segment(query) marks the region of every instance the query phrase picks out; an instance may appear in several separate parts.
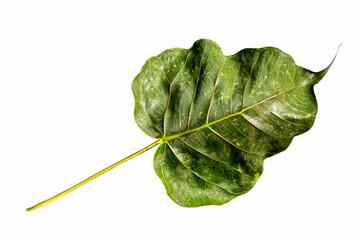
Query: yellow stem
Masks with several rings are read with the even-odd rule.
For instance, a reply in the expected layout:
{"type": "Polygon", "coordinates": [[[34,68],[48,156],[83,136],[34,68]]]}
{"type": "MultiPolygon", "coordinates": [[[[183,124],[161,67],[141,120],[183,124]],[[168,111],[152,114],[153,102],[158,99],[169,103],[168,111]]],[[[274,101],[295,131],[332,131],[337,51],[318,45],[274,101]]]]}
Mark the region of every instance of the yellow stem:
{"type": "Polygon", "coordinates": [[[115,163],[100,171],[88,178],[79,183],[60,193],[50,198],[31,207],[26,209],[26,211],[31,211],[44,206],[64,196],[78,188],[94,179],[107,172],[127,161],[135,157],[148,150],[162,142],[161,138],[159,140],[138,151],[135,153],[115,163]]]}

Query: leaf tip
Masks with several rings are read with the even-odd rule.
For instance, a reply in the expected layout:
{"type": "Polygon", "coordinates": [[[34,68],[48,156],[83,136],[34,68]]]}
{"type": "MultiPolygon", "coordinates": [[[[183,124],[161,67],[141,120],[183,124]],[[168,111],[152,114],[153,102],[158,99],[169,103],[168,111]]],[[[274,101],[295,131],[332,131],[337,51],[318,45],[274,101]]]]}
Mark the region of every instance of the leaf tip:
{"type": "Polygon", "coordinates": [[[326,74],[334,62],[338,54],[339,50],[343,43],[341,43],[338,47],[334,57],[330,64],[324,69],[320,71],[315,73],[316,78],[313,83],[312,85],[314,85],[320,82],[320,81],[326,74]]]}

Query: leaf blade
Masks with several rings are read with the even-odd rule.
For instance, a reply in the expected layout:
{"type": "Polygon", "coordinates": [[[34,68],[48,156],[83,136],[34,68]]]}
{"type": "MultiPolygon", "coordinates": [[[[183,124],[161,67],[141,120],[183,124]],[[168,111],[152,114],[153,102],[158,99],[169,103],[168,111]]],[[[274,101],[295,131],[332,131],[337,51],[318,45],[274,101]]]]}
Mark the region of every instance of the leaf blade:
{"type": "MultiPolygon", "coordinates": [[[[262,173],[264,159],[285,150],[289,145],[294,137],[308,131],[314,123],[317,110],[316,98],[313,92],[313,86],[320,81],[331,66],[317,73],[297,66],[291,56],[276,48],[269,47],[258,49],[244,49],[231,56],[224,56],[217,44],[209,40],[202,39],[195,42],[190,49],[181,51],[187,54],[182,67],[171,82],[164,70],[160,81],[168,87],[168,98],[159,98],[153,97],[152,101],[161,102],[161,106],[166,104],[166,108],[161,108],[161,118],[164,126],[161,138],[164,143],[154,158],[155,171],[162,180],[169,196],[180,205],[190,207],[217,204],[222,204],[250,190],[255,184],[262,173]],[[172,168],[166,165],[176,163],[183,175],[174,173],[172,168]],[[165,182],[171,178],[171,184],[165,182]],[[210,192],[208,185],[213,185],[210,192]],[[175,192],[183,192],[184,196],[175,192]],[[163,163],[160,168],[159,162],[163,163]],[[221,188],[224,192],[216,188],[221,188]],[[172,186],[176,186],[176,190],[172,186]]],[[[171,69],[162,62],[162,70],[171,69]]],[[[165,51],[156,57],[163,59],[165,51]]],[[[152,78],[153,71],[147,77],[152,78]]],[[[156,127],[161,121],[154,123],[156,127]]]]}

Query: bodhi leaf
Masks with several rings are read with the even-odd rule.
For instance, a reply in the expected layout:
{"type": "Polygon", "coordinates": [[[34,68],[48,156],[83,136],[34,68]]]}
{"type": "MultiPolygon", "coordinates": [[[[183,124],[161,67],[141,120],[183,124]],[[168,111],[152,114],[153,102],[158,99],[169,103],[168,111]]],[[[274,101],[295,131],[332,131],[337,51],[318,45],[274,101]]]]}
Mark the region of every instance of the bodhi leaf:
{"type": "Polygon", "coordinates": [[[276,48],[269,47],[253,49],[245,49],[231,56],[224,56],[219,46],[210,40],[200,39],[189,49],[176,48],[167,50],[158,55],[147,60],[141,71],[133,81],[132,88],[135,99],[135,119],[139,127],[148,135],[158,140],[135,153],[113,164],[64,191],[27,209],[29,211],[39,208],[56,200],[112,169],[159,144],[154,157],[154,169],[164,184],[168,194],[178,205],[186,207],[196,207],[206,205],[221,205],[251,190],[263,172],[263,163],[266,158],[285,150],[289,145],[294,137],[308,131],[314,122],[317,111],[317,105],[313,88],[324,76],[332,64],[320,72],[313,72],[296,65],[292,57],[276,48]]]}
{"type": "Polygon", "coordinates": [[[147,60],[141,71],[135,78],[132,85],[135,101],[135,119],[139,127],[151,137],[160,139],[160,145],[156,151],[154,159],[154,168],[163,183],[170,198],[180,205],[187,207],[196,207],[206,205],[221,205],[251,190],[263,172],[263,163],[266,158],[285,150],[289,145],[294,137],[308,131],[314,122],[317,111],[317,105],[313,87],[324,77],[330,66],[319,72],[314,72],[296,65],[292,57],[276,48],[269,47],[243,50],[231,56],[224,56],[219,46],[211,40],[200,39],[189,49],[176,48],[167,50],[158,55],[147,60]]]}

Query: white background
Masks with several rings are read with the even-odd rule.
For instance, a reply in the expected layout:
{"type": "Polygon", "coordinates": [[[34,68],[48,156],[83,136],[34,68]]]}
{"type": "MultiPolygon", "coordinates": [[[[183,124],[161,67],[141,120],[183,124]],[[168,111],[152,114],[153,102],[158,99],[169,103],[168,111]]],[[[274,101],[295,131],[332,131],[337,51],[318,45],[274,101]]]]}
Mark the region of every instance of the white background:
{"type": "Polygon", "coordinates": [[[360,169],[359,144],[359,26],[360,18],[356,1],[193,1],[8,1],[0,2],[0,206],[0,239],[8,240],[19,239],[242,239],[360,239],[359,174],[360,169]],[[164,188],[153,169],[152,160],[155,148],[124,164],[54,203],[32,212],[25,212],[26,208],[69,187],[101,169],[138,150],[154,141],[138,128],[133,118],[134,101],[131,90],[131,82],[147,59],[169,48],[178,47],[189,48],[199,38],[208,38],[218,43],[227,56],[244,48],[274,46],[290,54],[298,65],[317,71],[326,67],[331,61],[339,44],[343,44],[331,69],[315,90],[319,106],[318,116],[312,129],[295,139],[286,151],[266,160],[264,173],[253,190],[223,206],[211,206],[192,209],[179,207],[168,198],[164,188]]]}

